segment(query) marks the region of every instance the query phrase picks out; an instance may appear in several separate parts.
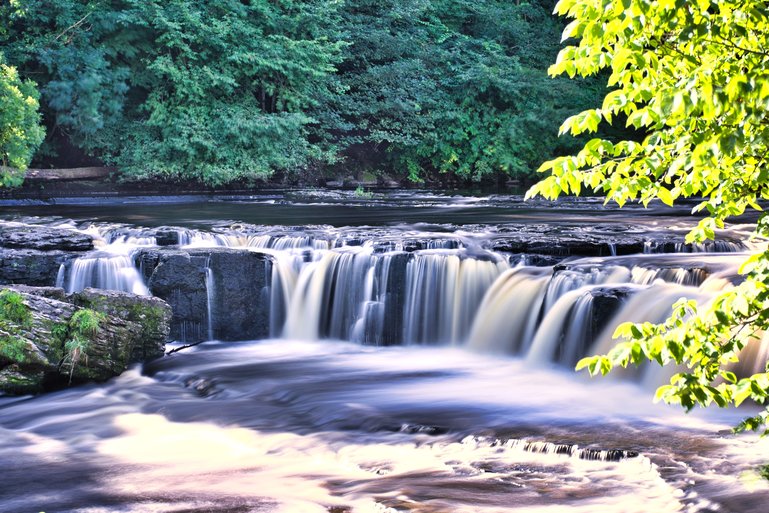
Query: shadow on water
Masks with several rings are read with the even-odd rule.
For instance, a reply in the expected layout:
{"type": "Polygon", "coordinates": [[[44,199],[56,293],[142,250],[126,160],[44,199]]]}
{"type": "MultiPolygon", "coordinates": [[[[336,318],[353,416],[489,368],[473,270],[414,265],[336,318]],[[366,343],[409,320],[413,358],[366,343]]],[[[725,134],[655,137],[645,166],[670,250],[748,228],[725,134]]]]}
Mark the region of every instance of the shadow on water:
{"type": "Polygon", "coordinates": [[[0,200],[3,214],[25,216],[57,216],[106,222],[127,222],[146,226],[175,225],[193,228],[206,228],[214,220],[236,220],[252,224],[278,225],[327,224],[333,226],[377,226],[407,223],[529,223],[552,219],[554,210],[560,220],[567,215],[574,219],[582,218],[585,223],[595,222],[597,215],[605,222],[614,219],[625,221],[647,216],[667,216],[673,219],[688,216],[694,203],[673,208],[657,206],[645,210],[632,204],[620,210],[613,205],[604,206],[598,198],[576,200],[568,198],[554,202],[535,201],[523,202],[522,196],[495,196],[475,197],[416,191],[393,191],[377,193],[370,198],[360,198],[350,191],[295,191],[288,193],[242,196],[169,196],[81,198],[60,198],[45,202],[0,200]]]}

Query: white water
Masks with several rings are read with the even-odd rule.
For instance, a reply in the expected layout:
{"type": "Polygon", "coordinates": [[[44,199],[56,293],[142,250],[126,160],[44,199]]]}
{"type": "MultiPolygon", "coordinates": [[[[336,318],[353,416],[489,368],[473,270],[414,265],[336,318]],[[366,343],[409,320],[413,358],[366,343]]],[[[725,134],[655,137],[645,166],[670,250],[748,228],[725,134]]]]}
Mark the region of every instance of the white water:
{"type": "MultiPolygon", "coordinates": [[[[622,321],[663,321],[675,300],[685,296],[705,302],[729,285],[744,254],[653,255],[576,259],[561,267],[512,266],[503,254],[475,248],[472,252],[464,247],[477,245],[470,236],[427,234],[419,244],[430,249],[402,252],[402,243],[384,243],[375,237],[347,247],[348,237],[342,232],[259,234],[213,233],[178,229],[177,238],[188,248],[223,246],[267,253],[273,261],[269,304],[270,334],[298,340],[339,339],[368,344],[432,344],[465,346],[475,351],[524,355],[529,361],[541,364],[554,361],[571,367],[580,357],[611,348],[613,327],[622,321]],[[615,295],[613,311],[595,310],[595,298],[615,295]]],[[[149,294],[132,260],[136,249],[154,245],[155,239],[141,230],[110,232],[112,228],[91,226],[86,231],[102,241],[100,251],[75,260],[68,271],[67,290],[71,292],[90,286],[149,294]]],[[[213,304],[216,292],[212,268],[205,267],[208,339],[213,339],[213,304]]],[[[666,377],[649,370],[644,380],[654,386],[666,377]]],[[[763,343],[750,348],[750,357],[768,352],[763,343]]],[[[735,250],[734,244],[715,247],[735,250]]]]}
{"type": "Polygon", "coordinates": [[[149,369],[152,378],[131,371],[106,385],[48,395],[32,401],[0,402],[1,433],[0,460],[6,470],[0,490],[0,511],[112,512],[170,512],[188,509],[202,511],[328,512],[333,506],[352,513],[416,511],[484,513],[564,511],[622,513],[657,513],[727,511],[747,513],[769,498],[769,484],[757,478],[754,466],[769,459],[769,442],[748,436],[723,438],[713,435],[737,417],[685,416],[677,410],[653,404],[633,385],[589,381],[571,373],[532,368],[521,360],[470,354],[456,349],[411,347],[377,348],[338,343],[314,343],[280,340],[257,343],[211,344],[155,362],[149,369]]]}
{"type": "MultiPolygon", "coordinates": [[[[767,441],[723,434],[744,412],[697,412],[691,416],[651,402],[641,383],[658,383],[665,377],[645,369],[632,381],[591,380],[568,369],[578,356],[607,348],[613,321],[663,319],[680,294],[705,300],[729,285],[741,255],[676,255],[577,259],[556,267],[510,266],[521,257],[490,251],[478,233],[421,233],[417,243],[374,229],[366,240],[350,232],[316,227],[306,233],[212,233],[178,229],[178,240],[195,248],[221,246],[265,253],[273,258],[269,316],[274,340],[227,344],[211,342],[150,363],[107,383],[32,398],[0,398],[0,511],[113,512],[205,512],[446,513],[554,513],[559,511],[618,513],[763,513],[769,500],[769,487],[755,469],[769,460],[767,441]],[[601,294],[622,291],[614,320],[601,332],[592,320],[601,294]],[[339,337],[362,344],[318,340],[339,337]],[[372,347],[407,342],[407,347],[372,347]]],[[[121,229],[111,234],[98,229],[106,274],[133,266],[133,249],[157,244],[151,233],[121,229]],[[113,254],[129,257],[118,266],[108,262],[113,254]]],[[[216,283],[209,263],[206,290],[209,321],[216,313],[216,283]]],[[[748,347],[747,364],[767,360],[767,342],[748,347]]],[[[68,277],[100,274],[74,264],[68,277]]],[[[140,274],[113,285],[130,289],[140,274]]],[[[107,276],[86,283],[113,286],[107,276]]],[[[613,254],[622,249],[610,242],[613,254]]]]}

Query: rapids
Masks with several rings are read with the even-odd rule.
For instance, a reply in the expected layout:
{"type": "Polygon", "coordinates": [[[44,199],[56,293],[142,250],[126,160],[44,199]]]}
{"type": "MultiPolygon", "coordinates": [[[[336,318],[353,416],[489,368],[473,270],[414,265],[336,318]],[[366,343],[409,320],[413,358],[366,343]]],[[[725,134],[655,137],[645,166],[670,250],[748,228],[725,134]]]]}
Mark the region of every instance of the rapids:
{"type": "MultiPolygon", "coordinates": [[[[687,416],[668,406],[651,404],[653,389],[669,375],[651,366],[611,379],[591,380],[570,370],[580,357],[610,348],[612,328],[625,320],[662,320],[678,297],[705,302],[740,279],[735,269],[757,243],[746,240],[751,225],[734,225],[710,245],[683,245],[683,234],[695,221],[679,210],[613,210],[591,200],[529,206],[507,197],[448,197],[423,193],[381,193],[369,199],[313,191],[260,197],[215,198],[195,203],[172,198],[151,208],[143,198],[123,202],[60,200],[58,205],[7,205],[3,222],[55,226],[92,235],[98,248],[61,266],[55,283],[70,292],[89,286],[153,294],[152,269],[144,269],[146,252],[228,250],[263,254],[264,287],[244,292],[264,309],[267,340],[216,341],[215,325],[233,292],[221,281],[213,258],[204,259],[200,272],[205,301],[196,329],[183,330],[167,356],[131,370],[106,383],[73,388],[36,397],[0,397],[0,465],[0,511],[95,512],[479,512],[706,512],[763,513],[769,503],[769,484],[756,469],[769,462],[768,441],[727,433],[744,412],[696,412],[687,416]]],[[[741,373],[764,368],[769,343],[746,350],[741,373]]]]}

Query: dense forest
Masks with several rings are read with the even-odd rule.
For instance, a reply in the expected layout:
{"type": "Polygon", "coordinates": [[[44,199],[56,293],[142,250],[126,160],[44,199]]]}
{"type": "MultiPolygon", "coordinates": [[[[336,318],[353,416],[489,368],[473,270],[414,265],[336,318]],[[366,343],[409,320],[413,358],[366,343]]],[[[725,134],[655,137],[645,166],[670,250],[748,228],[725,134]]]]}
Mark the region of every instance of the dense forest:
{"type": "Polygon", "coordinates": [[[16,0],[0,6],[0,58],[26,88],[34,87],[46,136],[30,163],[35,167],[66,167],[103,164],[116,166],[125,179],[196,180],[215,185],[237,180],[248,182],[272,177],[308,181],[334,175],[377,176],[418,181],[445,178],[473,180],[531,176],[543,159],[574,151],[580,141],[556,138],[561,120],[598,102],[605,91],[599,81],[548,77],[547,69],[556,57],[564,21],[551,14],[555,0],[343,0],[331,2],[315,0],[16,0]]]}

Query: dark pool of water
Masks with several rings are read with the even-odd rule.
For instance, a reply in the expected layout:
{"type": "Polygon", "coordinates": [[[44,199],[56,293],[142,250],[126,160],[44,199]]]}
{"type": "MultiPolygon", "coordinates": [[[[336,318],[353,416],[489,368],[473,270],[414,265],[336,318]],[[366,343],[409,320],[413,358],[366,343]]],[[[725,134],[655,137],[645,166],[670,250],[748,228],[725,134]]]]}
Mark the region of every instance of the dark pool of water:
{"type": "Polygon", "coordinates": [[[174,225],[190,227],[207,227],[212,221],[233,220],[254,224],[281,225],[327,224],[334,226],[376,226],[406,223],[529,223],[568,218],[576,222],[592,223],[599,219],[603,222],[622,221],[654,216],[660,221],[678,222],[689,215],[693,203],[674,208],[658,205],[646,210],[632,204],[621,210],[612,205],[604,206],[599,198],[565,198],[556,202],[532,201],[524,202],[522,196],[465,196],[416,191],[375,193],[369,197],[361,197],[350,191],[308,191],[304,190],[276,194],[231,196],[221,195],[204,196],[92,197],[59,198],[50,202],[0,200],[0,214],[7,216],[57,216],[76,219],[90,219],[95,221],[131,223],[144,226],[174,225]]]}

